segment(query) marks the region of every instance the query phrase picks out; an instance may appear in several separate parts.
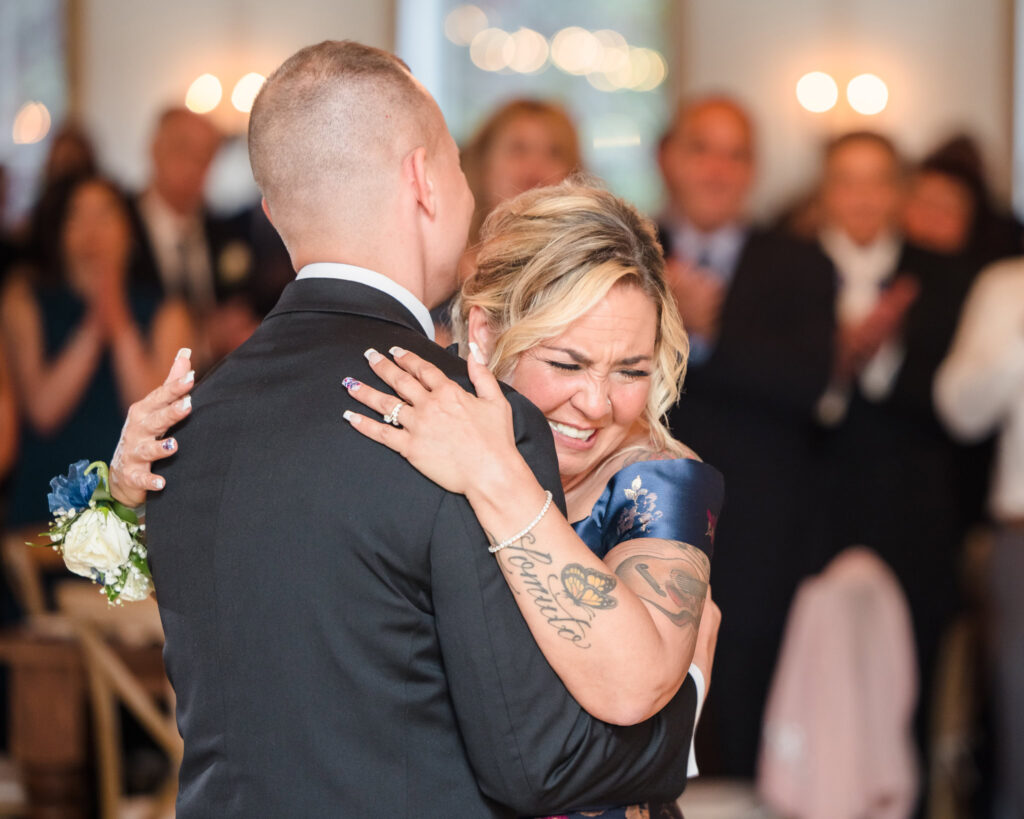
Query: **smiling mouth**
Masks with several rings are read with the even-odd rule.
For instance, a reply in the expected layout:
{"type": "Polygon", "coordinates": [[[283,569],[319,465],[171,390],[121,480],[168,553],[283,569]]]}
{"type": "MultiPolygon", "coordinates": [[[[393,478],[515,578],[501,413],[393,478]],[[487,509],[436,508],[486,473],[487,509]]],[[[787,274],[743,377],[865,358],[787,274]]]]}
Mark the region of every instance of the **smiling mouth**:
{"type": "Polygon", "coordinates": [[[593,437],[597,430],[592,428],[590,429],[581,429],[548,419],[549,426],[555,431],[570,438],[582,441],[588,441],[593,437]]]}

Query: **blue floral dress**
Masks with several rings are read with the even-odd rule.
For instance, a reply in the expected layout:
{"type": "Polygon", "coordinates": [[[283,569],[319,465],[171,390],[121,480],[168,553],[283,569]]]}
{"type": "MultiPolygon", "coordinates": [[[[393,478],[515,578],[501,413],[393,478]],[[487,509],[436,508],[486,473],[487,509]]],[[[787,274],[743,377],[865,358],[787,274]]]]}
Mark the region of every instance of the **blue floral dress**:
{"type": "MultiPolygon", "coordinates": [[[[578,535],[597,556],[604,558],[611,549],[622,542],[643,538],[653,538],[683,542],[701,549],[710,559],[713,554],[715,531],[724,496],[724,481],[720,472],[710,465],[690,458],[638,462],[620,470],[612,477],[588,517],[573,524],[578,535]]],[[[651,803],[604,810],[561,814],[554,819],[583,819],[588,816],[606,819],[677,819],[681,814],[675,804],[655,804],[651,803]]]]}

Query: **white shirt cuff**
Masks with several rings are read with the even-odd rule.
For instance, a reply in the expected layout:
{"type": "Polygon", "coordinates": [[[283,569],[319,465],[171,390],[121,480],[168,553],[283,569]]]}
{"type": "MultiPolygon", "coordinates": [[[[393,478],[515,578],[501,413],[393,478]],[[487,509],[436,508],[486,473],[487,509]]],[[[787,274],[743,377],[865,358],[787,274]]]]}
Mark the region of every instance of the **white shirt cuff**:
{"type": "MultiPolygon", "coordinates": [[[[693,679],[695,683],[697,694],[696,712],[694,722],[694,736],[701,715],[706,693],[706,682],[703,674],[699,667],[691,663],[688,673],[693,679]]],[[[696,760],[694,743],[694,739],[692,736],[688,761],[687,774],[688,778],[692,778],[698,776],[699,772],[696,760]]]]}

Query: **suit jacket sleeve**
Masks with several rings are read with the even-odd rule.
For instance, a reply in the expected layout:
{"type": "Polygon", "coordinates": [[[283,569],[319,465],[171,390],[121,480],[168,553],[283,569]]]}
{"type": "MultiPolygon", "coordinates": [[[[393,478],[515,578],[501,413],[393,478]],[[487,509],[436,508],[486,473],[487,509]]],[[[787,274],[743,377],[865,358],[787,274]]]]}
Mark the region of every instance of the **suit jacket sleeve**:
{"type": "MultiPolygon", "coordinates": [[[[453,702],[467,751],[483,794],[524,814],[536,816],[574,809],[600,808],[645,801],[673,801],[685,787],[688,752],[695,719],[697,688],[689,675],[673,701],[657,716],[634,727],[613,726],[592,718],[574,701],[535,644],[469,504],[463,497],[448,495],[441,503],[431,543],[432,588],[438,634],[453,702]]],[[[516,394],[511,396],[519,448],[542,484],[562,500],[557,465],[546,421],[533,406],[516,394]]]]}

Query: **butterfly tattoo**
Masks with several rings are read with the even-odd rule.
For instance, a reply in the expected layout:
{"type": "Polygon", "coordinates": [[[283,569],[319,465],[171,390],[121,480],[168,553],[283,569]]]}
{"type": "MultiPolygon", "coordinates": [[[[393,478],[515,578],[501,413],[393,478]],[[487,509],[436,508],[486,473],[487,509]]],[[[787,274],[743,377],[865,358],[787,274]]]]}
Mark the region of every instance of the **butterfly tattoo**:
{"type": "Polygon", "coordinates": [[[579,564],[567,564],[560,573],[564,591],[572,601],[578,605],[594,609],[608,609],[617,606],[617,601],[608,594],[617,586],[617,579],[612,575],[586,568],[579,564]]]}

